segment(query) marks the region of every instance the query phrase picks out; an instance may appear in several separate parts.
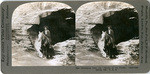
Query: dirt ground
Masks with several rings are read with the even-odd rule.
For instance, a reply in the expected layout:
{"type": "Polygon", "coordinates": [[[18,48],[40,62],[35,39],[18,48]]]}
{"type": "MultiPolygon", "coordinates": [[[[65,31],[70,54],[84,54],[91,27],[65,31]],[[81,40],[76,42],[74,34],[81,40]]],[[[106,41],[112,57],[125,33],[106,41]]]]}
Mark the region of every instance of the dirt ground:
{"type": "Polygon", "coordinates": [[[138,65],[139,63],[139,39],[134,39],[134,38],[127,41],[121,42],[120,43],[116,45],[118,51],[120,51],[120,54],[116,56],[118,57],[115,59],[111,59],[107,57],[108,58],[103,58],[100,51],[99,50],[92,38],[92,35],[90,34],[90,30],[86,30],[87,28],[87,27],[91,27],[91,25],[87,25],[86,27],[83,27],[82,26],[78,28],[77,29],[76,33],[77,37],[76,46],[76,57],[75,62],[77,66],[92,66],[96,65],[94,66],[109,65],[138,65]]]}
{"type": "Polygon", "coordinates": [[[138,65],[138,55],[136,55],[138,51],[139,40],[137,39],[132,39],[128,41],[122,42],[117,45],[117,49],[123,52],[117,56],[119,58],[114,59],[104,58],[102,57],[100,52],[97,48],[93,43],[92,41],[85,40],[82,42],[76,41],[77,46],[75,48],[75,40],[67,40],[63,42],[58,43],[53,46],[55,50],[56,54],[53,59],[49,59],[43,58],[38,57],[37,52],[36,52],[31,44],[31,43],[28,38],[28,35],[20,35],[23,33],[21,32],[19,32],[19,29],[16,35],[13,35],[12,44],[12,66],[60,66],[67,65],[65,66],[72,65],[82,66],[105,65],[138,65]],[[74,62],[73,60],[69,58],[76,58],[74,62]],[[75,51],[75,54],[72,52],[75,51]],[[74,56],[76,53],[76,57],[74,56]],[[18,33],[22,33],[20,34],[18,33]]]}
{"type": "Polygon", "coordinates": [[[55,58],[50,59],[42,58],[38,57],[37,53],[30,41],[28,37],[28,35],[23,35],[23,34],[22,30],[13,30],[12,43],[12,66],[62,66],[75,65],[74,57],[75,59],[74,52],[75,40],[67,40],[63,42],[60,42],[56,44],[53,46],[56,54],[54,57],[55,58]]]}
{"type": "Polygon", "coordinates": [[[137,39],[133,40],[131,40],[119,43],[117,46],[117,49],[120,50],[121,53],[118,56],[117,54],[117,58],[113,59],[111,59],[107,57],[106,58],[102,57],[102,56],[99,50],[98,51],[96,46],[95,48],[97,49],[88,50],[92,47],[85,46],[83,46],[87,44],[85,44],[83,45],[79,43],[78,44],[82,46],[77,46],[76,51],[76,65],[79,66],[99,66],[104,65],[102,66],[109,65],[138,65],[139,63],[139,56],[136,54],[138,54],[138,50],[139,46],[138,48],[139,40],[137,39]],[[132,47],[133,49],[134,47],[134,50],[134,51],[133,51],[132,47]],[[131,54],[135,53],[134,54],[134,55],[131,54]],[[136,51],[137,52],[133,52],[135,51],[136,51]]]}

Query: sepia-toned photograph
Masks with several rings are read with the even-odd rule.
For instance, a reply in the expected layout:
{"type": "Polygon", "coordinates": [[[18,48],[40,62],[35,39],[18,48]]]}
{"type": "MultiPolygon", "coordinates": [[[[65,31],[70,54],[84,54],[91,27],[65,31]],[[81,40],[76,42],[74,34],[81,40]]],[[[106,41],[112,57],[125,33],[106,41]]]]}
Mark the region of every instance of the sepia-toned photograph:
{"type": "Polygon", "coordinates": [[[1,73],[8,74],[61,74],[59,73],[66,74],[72,73],[79,74],[108,73],[148,73],[150,70],[150,57],[149,59],[150,51],[150,35],[149,37],[150,29],[150,3],[149,5],[150,0],[111,0],[107,1],[101,0],[97,1],[93,0],[81,0],[56,0],[58,1],[50,0],[41,0],[43,1],[35,0],[34,1],[28,0],[22,0],[18,1],[12,0],[3,0],[5,1],[1,1],[1,18],[0,16],[1,22],[0,32],[1,36],[0,44],[1,50],[0,54],[1,56],[1,73]]]}
{"type": "Polygon", "coordinates": [[[32,2],[30,3],[26,3],[19,6],[14,10],[12,17],[12,66],[74,66],[75,64],[75,38],[74,40],[75,34],[75,13],[71,7],[63,3],[55,2],[32,2]]]}
{"type": "Polygon", "coordinates": [[[124,65],[139,65],[139,32],[138,13],[136,9],[131,5],[127,3],[114,1],[101,1],[99,2],[93,2],[87,3],[81,6],[80,6],[76,12],[76,35],[77,39],[76,44],[76,53],[75,62],[77,66],[105,66],[124,65]]]}

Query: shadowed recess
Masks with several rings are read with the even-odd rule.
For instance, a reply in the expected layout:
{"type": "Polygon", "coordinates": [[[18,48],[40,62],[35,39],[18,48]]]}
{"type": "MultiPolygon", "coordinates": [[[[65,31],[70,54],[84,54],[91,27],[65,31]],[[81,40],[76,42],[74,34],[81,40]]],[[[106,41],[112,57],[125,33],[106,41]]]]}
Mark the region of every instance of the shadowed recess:
{"type": "Polygon", "coordinates": [[[99,38],[101,35],[102,31],[106,31],[107,30],[107,26],[110,25],[112,26],[112,28],[114,31],[115,40],[116,44],[117,44],[123,41],[126,41],[135,37],[138,37],[139,35],[139,30],[138,19],[138,15],[137,11],[133,8],[126,8],[124,9],[123,9],[119,11],[111,11],[107,12],[102,15],[103,17],[103,24],[96,24],[96,26],[91,29],[92,36],[95,42],[97,43],[99,38]]]}
{"type": "Polygon", "coordinates": [[[39,26],[38,24],[33,24],[33,26],[27,30],[30,36],[31,41],[34,43],[34,41],[37,37],[39,31],[44,31],[44,26],[47,26],[51,33],[51,36],[52,44],[56,44],[55,43],[63,41],[75,36],[75,16],[74,12],[71,11],[71,9],[62,9],[57,11],[51,12],[52,13],[47,12],[41,15],[40,16],[40,22],[39,26]],[[42,16],[46,15],[46,17],[44,17],[42,16]]]}

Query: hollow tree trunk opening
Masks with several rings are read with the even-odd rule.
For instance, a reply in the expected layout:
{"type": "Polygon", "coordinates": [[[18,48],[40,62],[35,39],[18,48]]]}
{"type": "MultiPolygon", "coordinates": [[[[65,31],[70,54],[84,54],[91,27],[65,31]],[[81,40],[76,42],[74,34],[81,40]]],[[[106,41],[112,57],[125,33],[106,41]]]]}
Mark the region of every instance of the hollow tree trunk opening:
{"type": "Polygon", "coordinates": [[[71,11],[71,9],[63,9],[53,12],[49,15],[45,17],[40,18],[40,24],[36,24],[32,26],[32,27],[28,29],[28,32],[30,36],[30,38],[32,42],[33,43],[34,43],[36,38],[37,38],[39,30],[40,31],[44,31],[44,26],[47,26],[50,32],[51,36],[52,44],[56,44],[58,42],[64,41],[70,38],[75,36],[75,16],[74,12],[71,11]]]}
{"type": "Polygon", "coordinates": [[[118,11],[110,11],[104,14],[103,15],[103,24],[96,24],[96,26],[91,29],[92,36],[95,42],[97,43],[99,38],[101,37],[102,31],[106,31],[107,30],[107,26],[110,25],[111,25],[113,30],[114,30],[115,42],[117,44],[123,41],[125,41],[133,38],[134,37],[138,37],[139,35],[139,26],[138,19],[138,15],[137,11],[133,8],[128,8],[118,11]],[[106,14],[111,14],[113,12],[114,14],[109,16],[106,14]]]}

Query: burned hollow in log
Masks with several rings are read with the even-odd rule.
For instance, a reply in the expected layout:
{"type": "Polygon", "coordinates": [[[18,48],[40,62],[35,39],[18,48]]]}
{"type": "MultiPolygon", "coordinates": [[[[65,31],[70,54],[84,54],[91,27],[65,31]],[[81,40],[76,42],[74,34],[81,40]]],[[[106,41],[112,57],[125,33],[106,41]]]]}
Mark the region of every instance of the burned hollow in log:
{"type": "Polygon", "coordinates": [[[44,31],[44,26],[47,26],[50,32],[51,36],[52,44],[56,44],[58,42],[64,41],[70,38],[75,36],[75,16],[74,11],[73,13],[71,9],[60,9],[62,10],[55,11],[50,13],[50,16],[49,13],[44,13],[48,15],[45,17],[41,17],[40,15],[40,24],[32,24],[33,26],[27,30],[30,36],[29,36],[31,40],[32,43],[34,43],[36,38],[37,38],[39,31],[44,31]]]}
{"type": "Polygon", "coordinates": [[[135,37],[138,37],[139,35],[139,26],[138,19],[138,15],[137,11],[133,8],[127,8],[117,11],[109,11],[105,13],[102,15],[103,19],[103,24],[96,24],[96,26],[91,29],[91,31],[93,39],[97,45],[97,43],[99,38],[101,37],[102,31],[106,31],[107,30],[107,26],[110,25],[111,25],[114,32],[115,42],[117,44],[123,41],[126,41],[135,37]]]}

